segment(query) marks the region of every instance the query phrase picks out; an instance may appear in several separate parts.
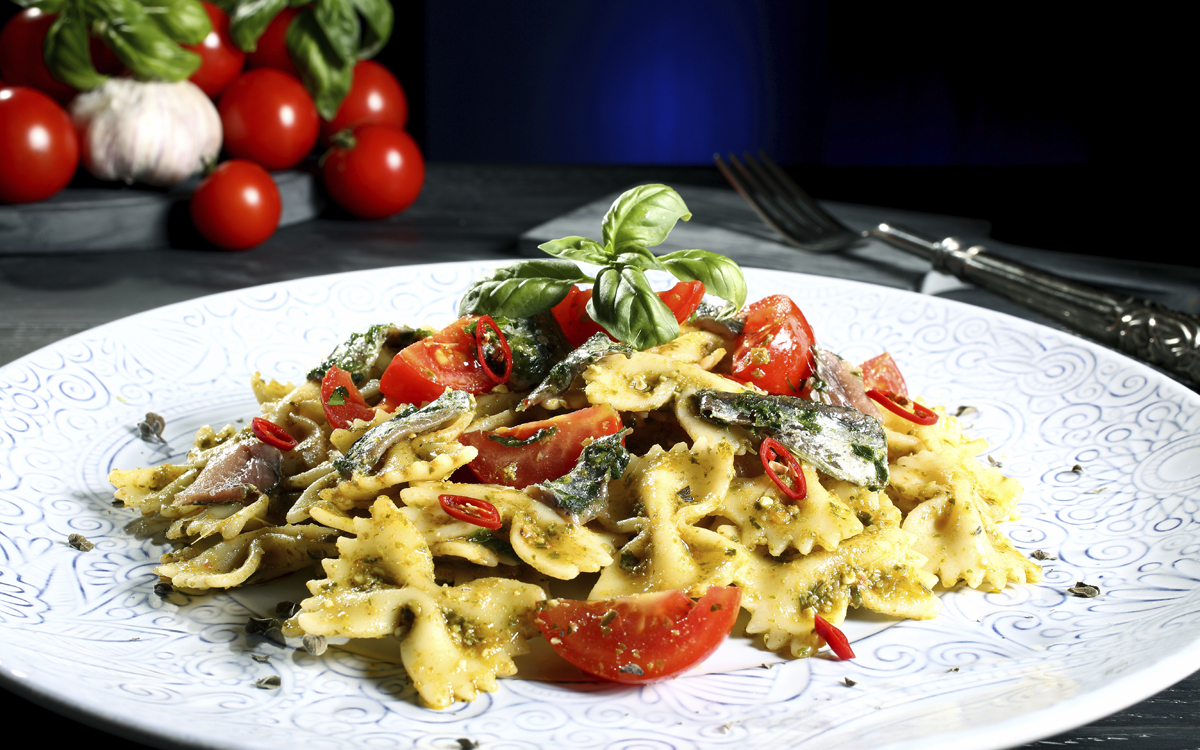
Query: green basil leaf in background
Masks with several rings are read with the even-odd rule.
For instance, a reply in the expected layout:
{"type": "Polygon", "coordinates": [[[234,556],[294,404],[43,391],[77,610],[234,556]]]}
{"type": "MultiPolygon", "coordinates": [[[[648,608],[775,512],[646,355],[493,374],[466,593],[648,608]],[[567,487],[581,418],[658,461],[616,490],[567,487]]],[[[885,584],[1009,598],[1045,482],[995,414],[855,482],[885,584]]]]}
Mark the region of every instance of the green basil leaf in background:
{"type": "Polygon", "coordinates": [[[673,313],[651,288],[642,270],[630,267],[605,267],[597,276],[592,296],[586,308],[593,319],[619,340],[640,350],[667,343],[678,336],[679,328],[673,313]]]}
{"type": "Polygon", "coordinates": [[[43,44],[45,64],[55,79],[81,90],[90,90],[102,84],[109,77],[98,72],[92,62],[89,49],[90,31],[86,20],[74,10],[68,9],[57,18],[47,32],[43,44]]]}
{"type": "Polygon", "coordinates": [[[538,245],[538,248],[553,256],[577,261],[603,265],[610,263],[611,259],[607,256],[602,246],[594,240],[579,236],[570,236],[538,245]]]}
{"type": "Polygon", "coordinates": [[[675,251],[657,258],[673,276],[683,281],[701,281],[705,286],[706,292],[722,299],[728,303],[722,313],[724,317],[731,316],[743,307],[747,294],[747,289],[743,274],[737,263],[722,255],[702,250],[695,249],[675,251]]]}
{"type": "Polygon", "coordinates": [[[626,247],[609,262],[614,265],[627,265],[646,270],[653,270],[666,271],[667,269],[648,248],[630,245],[626,247]]]}
{"type": "Polygon", "coordinates": [[[352,85],[354,63],[345,61],[328,41],[311,8],[307,8],[294,18],[289,26],[286,39],[289,54],[300,73],[305,86],[312,96],[320,116],[327,120],[332,120],[352,85]]]}
{"type": "Polygon", "coordinates": [[[394,12],[389,0],[350,0],[366,22],[358,52],[358,59],[368,59],[375,56],[386,44],[390,37],[394,24],[394,12]]]}
{"type": "Polygon", "coordinates": [[[564,299],[574,284],[593,280],[574,263],[566,260],[528,260],[497,269],[490,275],[474,283],[460,300],[459,315],[482,314],[512,318],[528,318],[549,310],[564,299]]]}
{"type": "Polygon", "coordinates": [[[316,0],[313,9],[315,19],[330,46],[338,55],[344,63],[352,64],[357,61],[360,35],[360,23],[354,7],[349,0],[316,0]]]}
{"type": "Polygon", "coordinates": [[[619,253],[630,246],[651,247],[663,243],[678,219],[690,220],[691,215],[679,194],[669,186],[658,184],[648,184],[630,190],[617,197],[604,218],[602,226],[604,247],[619,253]]]}
{"type": "Polygon", "coordinates": [[[212,2],[224,11],[226,14],[231,16],[238,4],[238,0],[209,0],[212,2]]]}
{"type": "Polygon", "coordinates": [[[247,53],[256,51],[257,42],[267,27],[280,11],[288,5],[288,0],[238,0],[234,10],[230,17],[230,36],[238,47],[247,53]]]}
{"type": "Polygon", "coordinates": [[[184,49],[164,33],[160,27],[150,18],[143,7],[134,0],[80,0],[79,6],[84,16],[96,19],[92,27],[123,64],[139,79],[177,81],[186,79],[200,67],[201,59],[197,54],[184,49]]]}
{"type": "Polygon", "coordinates": [[[164,32],[171,39],[181,44],[196,45],[203,41],[212,30],[211,21],[200,0],[138,0],[148,15],[164,32]]]}

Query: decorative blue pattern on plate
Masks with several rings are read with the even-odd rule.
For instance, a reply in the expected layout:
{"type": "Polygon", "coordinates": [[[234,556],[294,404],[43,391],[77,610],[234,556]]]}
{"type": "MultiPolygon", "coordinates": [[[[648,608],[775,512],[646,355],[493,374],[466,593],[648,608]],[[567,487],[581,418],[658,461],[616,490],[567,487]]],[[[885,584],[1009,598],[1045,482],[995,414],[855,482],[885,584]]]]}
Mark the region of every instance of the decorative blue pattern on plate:
{"type": "Polygon", "coordinates": [[[837,280],[749,269],[751,296],[787,292],[799,302],[823,341],[855,361],[889,349],[902,365],[913,391],[938,404],[974,406],[962,419],[993,443],[991,455],[1026,486],[1021,521],[1003,527],[1021,550],[1047,550],[1044,582],[990,594],[958,589],[944,595],[945,611],[935,622],[887,624],[865,619],[848,624],[859,657],[849,664],[820,658],[782,663],[747,642],[730,642],[717,657],[756,667],[637,688],[505,680],[499,692],[441,713],[420,708],[400,666],[333,648],[319,659],[243,632],[242,625],[272,597],[260,590],[197,598],[178,606],[153,594],[154,568],[163,544],[140,531],[132,511],[112,508],[107,471],[179,458],[197,426],[250,418],[257,412],[248,387],[250,373],[295,380],[349,332],[380,321],[449,322],[458,296],[487,263],[417,266],[301,280],[203,298],[138,315],[62,341],[0,370],[0,675],[10,686],[143,741],[241,748],[453,747],[467,737],[488,748],[569,747],[584,749],[735,747],[750,741],[765,747],[1002,747],[1046,736],[1124,708],[1200,667],[1200,397],[1130,360],[1078,339],[1010,317],[938,299],[837,280]],[[141,442],[133,427],[148,410],[166,417],[166,447],[141,442]],[[1083,600],[1065,592],[1079,579],[1100,587],[1102,596],[1083,600]],[[84,554],[65,544],[69,533],[84,533],[97,546],[84,554]],[[281,690],[255,689],[256,678],[279,675],[281,690]]]}

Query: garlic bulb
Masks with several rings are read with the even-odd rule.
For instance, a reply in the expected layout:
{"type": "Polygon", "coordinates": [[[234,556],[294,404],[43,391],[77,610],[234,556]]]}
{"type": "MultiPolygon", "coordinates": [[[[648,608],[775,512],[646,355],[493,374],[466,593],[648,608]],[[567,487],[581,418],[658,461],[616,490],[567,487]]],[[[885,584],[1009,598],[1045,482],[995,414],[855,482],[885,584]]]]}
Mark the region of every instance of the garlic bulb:
{"type": "Polygon", "coordinates": [[[211,100],[192,82],[142,82],[114,76],[92,91],[78,95],[70,106],[71,116],[80,137],[83,164],[92,175],[104,180],[135,181],[162,187],[173,185],[202,170],[207,162],[215,161],[222,142],[221,120],[211,100]]]}

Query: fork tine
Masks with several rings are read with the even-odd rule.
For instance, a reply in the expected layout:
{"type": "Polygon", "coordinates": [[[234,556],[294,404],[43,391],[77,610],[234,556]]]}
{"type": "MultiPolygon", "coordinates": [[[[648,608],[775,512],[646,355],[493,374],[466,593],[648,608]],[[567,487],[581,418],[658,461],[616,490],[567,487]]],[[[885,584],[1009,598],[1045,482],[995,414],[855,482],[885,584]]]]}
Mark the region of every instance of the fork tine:
{"type": "Polygon", "coordinates": [[[829,232],[842,232],[847,231],[846,227],[826,211],[761,149],[758,156],[762,161],[766,172],[771,175],[772,181],[781,192],[789,196],[796,207],[803,211],[829,232]]]}
{"type": "Polygon", "coordinates": [[[728,155],[729,161],[736,167],[736,171],[728,166],[718,153],[713,157],[719,169],[736,190],[751,206],[761,219],[791,244],[804,249],[807,233],[804,226],[798,225],[774,200],[770,191],[766,190],[757,177],[743,166],[733,154],[728,155]]]}

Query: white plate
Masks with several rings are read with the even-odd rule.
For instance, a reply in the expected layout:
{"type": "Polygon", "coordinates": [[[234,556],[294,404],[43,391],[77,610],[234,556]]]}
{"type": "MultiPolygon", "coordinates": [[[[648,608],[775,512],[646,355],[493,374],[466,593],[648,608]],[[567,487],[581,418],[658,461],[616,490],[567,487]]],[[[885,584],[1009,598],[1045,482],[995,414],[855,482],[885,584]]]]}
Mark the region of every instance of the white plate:
{"type": "Polygon", "coordinates": [[[459,294],[489,266],[478,263],[404,267],[295,281],[221,294],[144,313],[66,339],[0,369],[0,673],[10,688],[143,741],[229,748],[454,747],[466,737],[488,748],[557,747],[587,748],[766,747],[999,747],[1019,744],[1093,721],[1161,690],[1200,667],[1200,397],[1135,362],[1078,339],[1010,317],[938,299],[845,281],[749,269],[751,297],[787,292],[801,304],[822,341],[854,361],[889,349],[902,365],[912,390],[937,403],[977,407],[965,420],[995,445],[992,454],[1026,487],[1021,520],[1003,527],[1020,549],[1048,551],[1044,582],[989,595],[963,589],[944,594],[945,612],[933,622],[862,623],[853,663],[814,658],[637,688],[503,680],[499,692],[442,712],[420,709],[400,667],[334,649],[318,659],[242,633],[254,596],[209,595],[179,608],[152,593],[160,544],[126,533],[134,512],[110,507],[109,469],[159,462],[184,451],[196,426],[254,416],[250,373],[296,379],[349,332],[380,321],[449,322],[459,294]],[[169,449],[139,441],[132,426],[149,410],[166,417],[169,449]],[[1085,600],[1065,593],[1078,580],[1099,586],[1102,596],[1085,600]],[[81,554],[65,542],[76,531],[96,542],[95,550],[81,554]],[[281,676],[280,690],[255,689],[255,679],[281,676]],[[263,664],[248,657],[251,651],[272,657],[263,664]]]}

